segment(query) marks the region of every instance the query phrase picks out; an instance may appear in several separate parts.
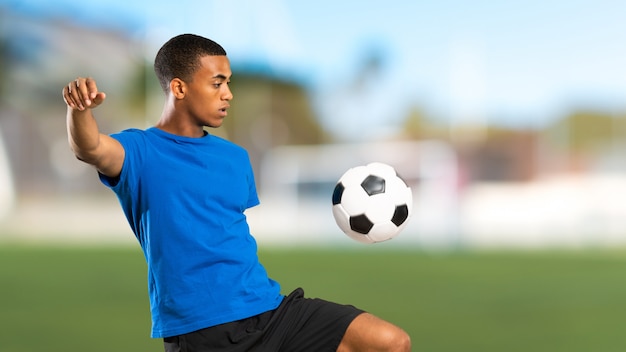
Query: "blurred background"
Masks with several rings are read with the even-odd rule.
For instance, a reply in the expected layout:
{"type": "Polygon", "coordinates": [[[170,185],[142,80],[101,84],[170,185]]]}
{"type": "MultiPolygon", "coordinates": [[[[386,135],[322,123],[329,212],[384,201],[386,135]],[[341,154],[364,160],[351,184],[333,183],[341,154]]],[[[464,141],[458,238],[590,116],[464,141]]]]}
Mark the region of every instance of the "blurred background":
{"type": "Polygon", "coordinates": [[[96,112],[102,131],[110,133],[130,127],[146,128],[158,120],[163,97],[153,75],[152,60],[159,47],[172,36],[190,31],[213,39],[225,46],[233,67],[233,106],[223,127],[213,132],[248,148],[253,162],[262,204],[249,212],[252,229],[260,242],[271,244],[353,244],[335,227],[330,204],[333,185],[346,169],[372,160],[393,164],[414,189],[415,209],[409,227],[392,243],[423,248],[522,248],[623,246],[626,240],[626,77],[623,65],[626,60],[624,3],[609,1],[457,1],[328,1],[306,2],[285,0],[191,1],[168,3],[112,0],[74,1],[0,0],[0,242],[134,243],[114,195],[99,183],[95,171],[75,160],[67,145],[61,89],[77,76],[93,76],[108,99],[96,112]]]}

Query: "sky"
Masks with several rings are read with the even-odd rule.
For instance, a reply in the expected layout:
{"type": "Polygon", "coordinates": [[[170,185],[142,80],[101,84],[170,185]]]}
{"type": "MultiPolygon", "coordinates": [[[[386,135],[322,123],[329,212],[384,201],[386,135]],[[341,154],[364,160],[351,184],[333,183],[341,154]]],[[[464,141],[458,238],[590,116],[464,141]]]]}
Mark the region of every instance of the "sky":
{"type": "Polygon", "coordinates": [[[175,2],[112,0],[93,0],[80,2],[65,0],[0,0],[11,7],[40,16],[57,16],[87,25],[120,28],[150,43],[146,56],[152,56],[161,44],[172,36],[185,32],[198,33],[214,39],[224,46],[233,62],[262,62],[282,74],[301,78],[308,83],[323,119],[334,129],[356,136],[374,130],[379,131],[405,114],[413,106],[450,123],[506,124],[524,127],[541,126],[573,109],[592,108],[618,113],[626,111],[626,46],[623,41],[626,36],[626,1],[602,0],[511,0],[507,1],[419,0],[358,1],[320,0],[313,2],[294,0],[182,0],[175,2]],[[373,56],[379,59],[380,67],[365,79],[357,80],[367,57],[373,56]]]}

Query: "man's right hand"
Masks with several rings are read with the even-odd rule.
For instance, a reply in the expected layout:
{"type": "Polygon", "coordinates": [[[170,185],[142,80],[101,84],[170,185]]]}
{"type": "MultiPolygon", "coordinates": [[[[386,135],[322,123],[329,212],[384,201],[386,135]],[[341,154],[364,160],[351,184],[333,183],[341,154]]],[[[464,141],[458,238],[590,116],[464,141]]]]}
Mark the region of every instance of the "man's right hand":
{"type": "Polygon", "coordinates": [[[87,78],[79,77],[71,82],[63,88],[63,99],[69,108],[81,111],[90,108],[94,108],[101,104],[105,99],[107,95],[103,92],[99,92],[95,80],[89,77],[87,78]]]}

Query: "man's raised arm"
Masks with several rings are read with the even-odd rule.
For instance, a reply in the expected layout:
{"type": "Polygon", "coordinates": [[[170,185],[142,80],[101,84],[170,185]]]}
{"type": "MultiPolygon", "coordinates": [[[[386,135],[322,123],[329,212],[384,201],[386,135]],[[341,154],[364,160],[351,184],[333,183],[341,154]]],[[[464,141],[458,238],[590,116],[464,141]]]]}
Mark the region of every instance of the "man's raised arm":
{"type": "Polygon", "coordinates": [[[67,126],[69,143],[72,150],[78,159],[94,166],[101,173],[110,177],[116,177],[120,174],[124,160],[125,152],[121,144],[116,140],[107,135],[100,133],[97,123],[92,113],[92,109],[102,104],[106,97],[105,92],[99,92],[94,79],[80,77],[63,87],[63,97],[67,107],[67,126]]]}

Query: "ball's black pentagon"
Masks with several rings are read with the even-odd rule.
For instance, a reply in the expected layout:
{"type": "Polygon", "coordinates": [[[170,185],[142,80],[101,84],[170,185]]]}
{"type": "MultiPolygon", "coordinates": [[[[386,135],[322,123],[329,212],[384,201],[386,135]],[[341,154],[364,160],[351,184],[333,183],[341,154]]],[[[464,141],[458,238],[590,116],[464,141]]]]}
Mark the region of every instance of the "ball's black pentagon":
{"type": "Polygon", "coordinates": [[[334,189],[332,196],[332,204],[335,205],[339,204],[341,201],[343,193],[345,189],[345,188],[341,182],[337,183],[334,189]]]}
{"type": "Polygon", "coordinates": [[[356,232],[363,234],[368,234],[374,225],[367,217],[366,215],[362,214],[360,215],[350,217],[349,221],[350,223],[350,228],[356,232]]]}
{"type": "Polygon", "coordinates": [[[380,194],[385,192],[385,179],[381,177],[373,175],[369,175],[362,181],[361,186],[366,192],[367,194],[371,196],[376,194],[380,194]]]}
{"type": "Polygon", "coordinates": [[[409,210],[407,205],[403,203],[403,205],[396,206],[393,216],[391,220],[396,226],[399,226],[404,223],[407,219],[409,215],[409,210]]]}

